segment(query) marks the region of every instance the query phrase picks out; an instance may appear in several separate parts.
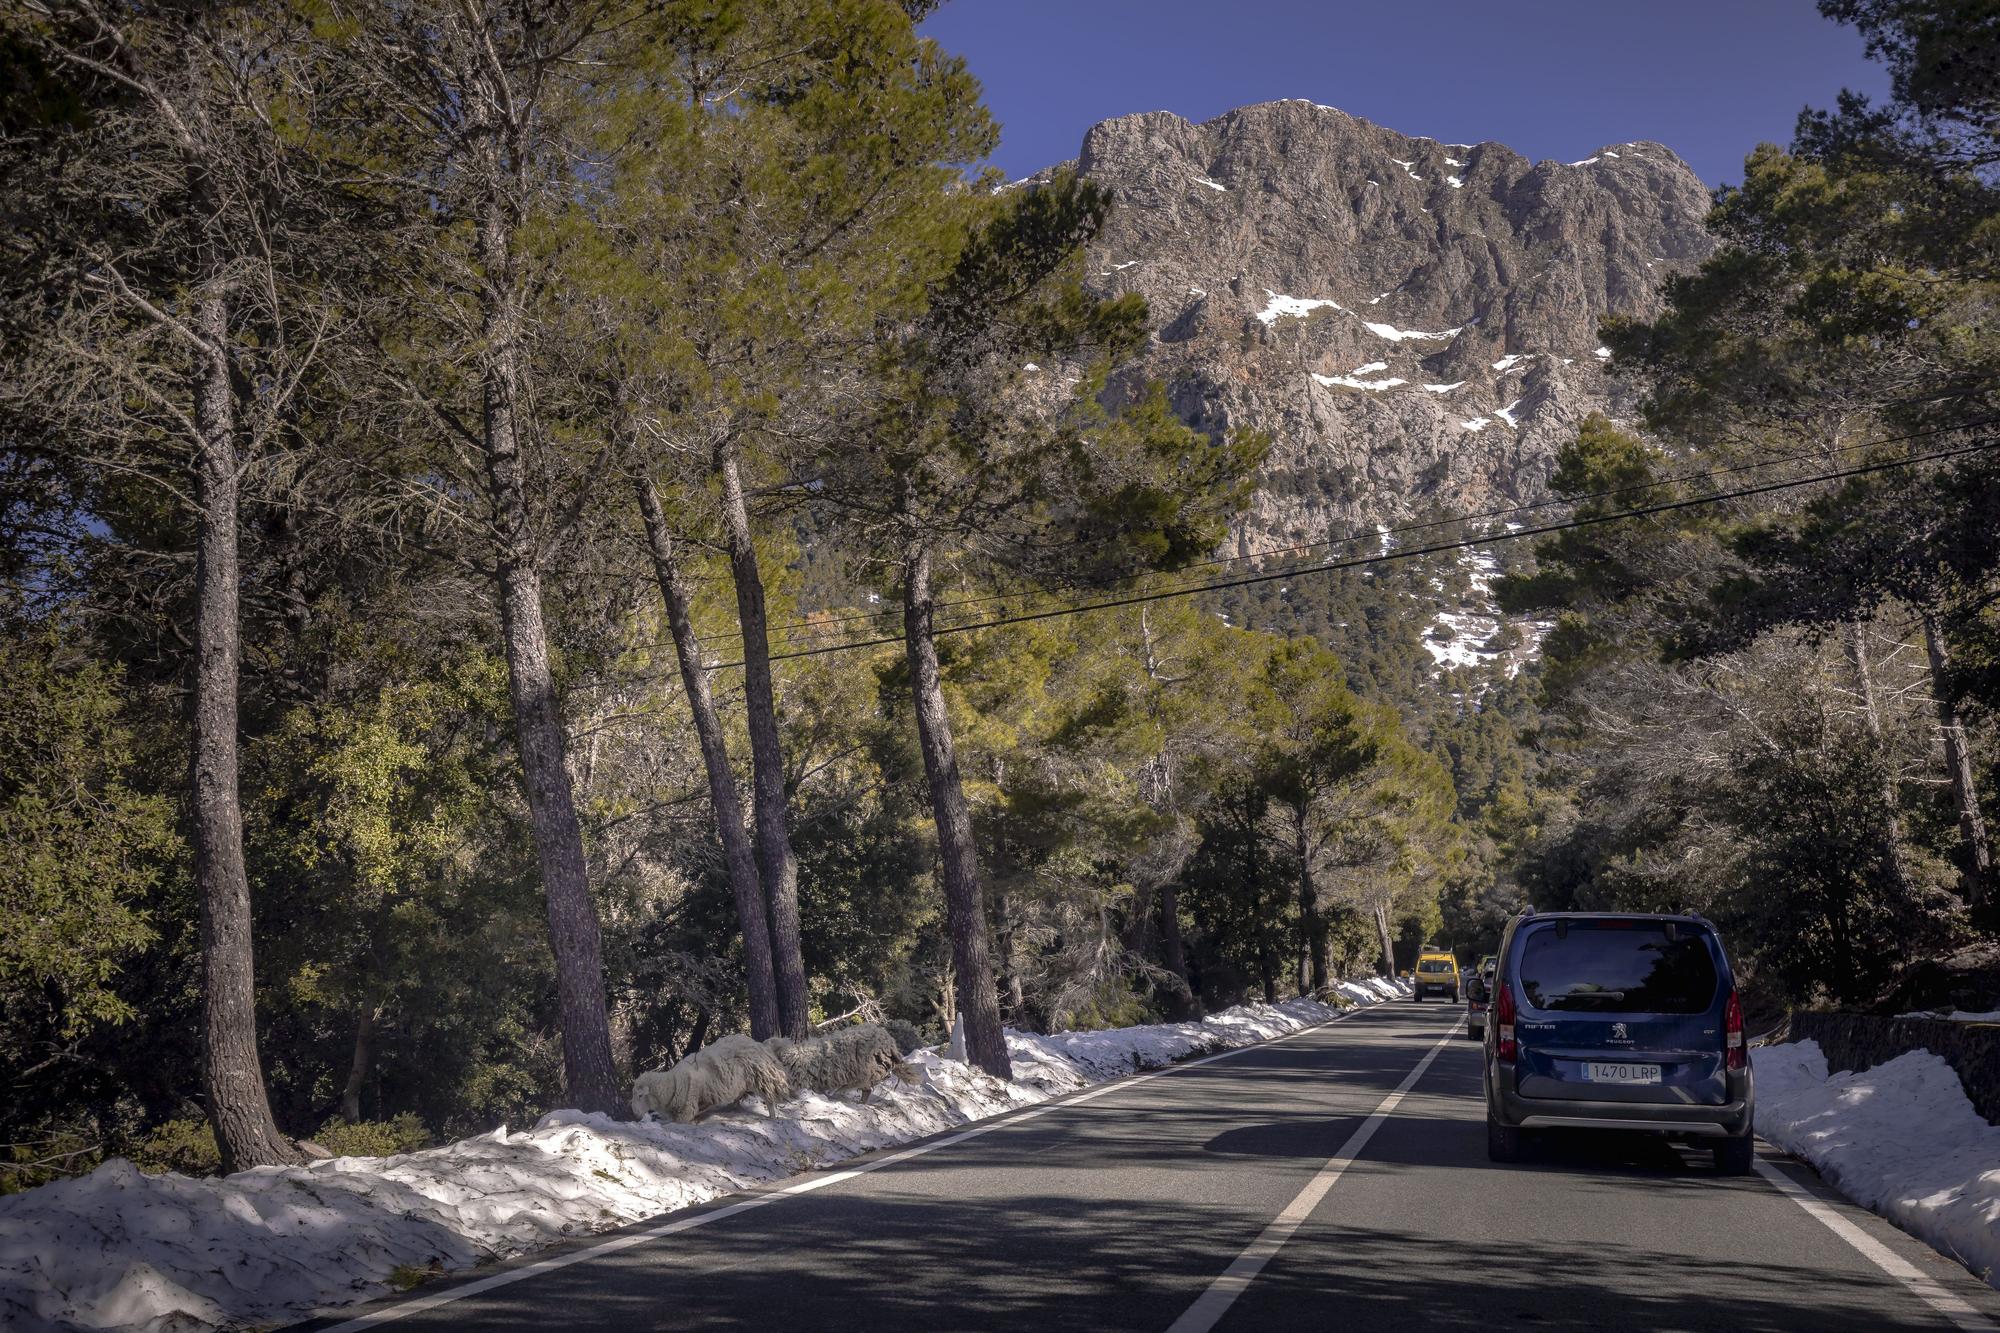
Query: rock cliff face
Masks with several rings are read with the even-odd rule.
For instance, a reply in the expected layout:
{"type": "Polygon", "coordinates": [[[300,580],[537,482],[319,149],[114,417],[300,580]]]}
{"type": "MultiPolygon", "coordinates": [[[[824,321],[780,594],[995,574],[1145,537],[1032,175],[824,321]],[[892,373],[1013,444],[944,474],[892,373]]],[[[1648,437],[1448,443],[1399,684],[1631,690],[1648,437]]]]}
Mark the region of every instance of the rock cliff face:
{"type": "Polygon", "coordinates": [[[1671,151],[1651,141],[1610,145],[1580,163],[1530,162],[1499,143],[1449,144],[1404,136],[1328,107],[1291,100],[1243,108],[1199,125],[1163,111],[1123,117],[1092,128],[1074,166],[1116,192],[1117,213],[1092,253],[1093,280],[1102,292],[1140,291],[1148,300],[1159,330],[1137,374],[1164,381],[1183,418],[1209,432],[1247,425],[1270,432],[1275,442],[1257,498],[1235,535],[1237,553],[1271,552],[1418,513],[1469,513],[1539,496],[1556,450],[1588,411],[1628,412],[1630,405],[1604,373],[1595,329],[1603,315],[1656,313],[1659,282],[1708,254],[1705,186],[1671,151]]]}

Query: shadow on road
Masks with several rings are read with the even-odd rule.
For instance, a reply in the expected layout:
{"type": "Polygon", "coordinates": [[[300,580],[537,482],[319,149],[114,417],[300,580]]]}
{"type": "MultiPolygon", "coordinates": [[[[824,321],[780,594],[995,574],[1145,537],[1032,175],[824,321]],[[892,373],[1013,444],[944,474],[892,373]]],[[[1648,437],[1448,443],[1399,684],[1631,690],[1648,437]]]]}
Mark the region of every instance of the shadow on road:
{"type": "MultiPolygon", "coordinates": [[[[779,1208],[733,1220],[726,1232],[661,1242],[489,1294],[474,1305],[448,1307],[422,1326],[510,1333],[664,1329],[1071,1329],[1161,1329],[1177,1317],[1226,1258],[1236,1226],[1192,1203],[1138,1208],[1090,1203],[1065,1194],[945,1206],[932,1197],[873,1196],[840,1212],[840,1226],[801,1228],[779,1208]]],[[[1471,1253],[1421,1232],[1388,1225],[1377,1229],[1321,1228],[1301,1238],[1314,1262],[1285,1265],[1261,1277],[1224,1326],[1234,1329],[1326,1329],[1416,1325],[1424,1329],[1728,1330],[1732,1333],[1849,1333],[1942,1327],[1885,1310],[1881,1282],[1742,1259],[1723,1268],[1633,1244],[1549,1247],[1518,1235],[1495,1236],[1488,1251],[1471,1253]]]]}

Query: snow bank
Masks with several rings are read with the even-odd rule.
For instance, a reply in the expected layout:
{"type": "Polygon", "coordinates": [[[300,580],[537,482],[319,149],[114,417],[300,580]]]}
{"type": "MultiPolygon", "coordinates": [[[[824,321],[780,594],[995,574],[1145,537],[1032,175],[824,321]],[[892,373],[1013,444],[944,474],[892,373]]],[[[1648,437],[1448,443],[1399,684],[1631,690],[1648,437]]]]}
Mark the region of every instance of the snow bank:
{"type": "MultiPolygon", "coordinates": [[[[866,1102],[806,1094],[763,1113],[756,1103],[691,1124],[624,1122],[574,1111],[553,1112],[527,1131],[499,1130],[439,1148],[387,1158],[340,1158],[299,1167],[261,1168],[214,1179],[146,1175],[118,1159],[85,1176],[0,1199],[0,1326],[12,1331],[122,1328],[170,1333],[229,1325],[282,1323],[386,1293],[396,1273],[457,1270],[679,1209],[893,1144],[903,1143],[1198,1052],[1244,1046],[1306,1028],[1336,1015],[1337,1008],[1310,1000],[1240,1006],[1195,1022],[1049,1035],[1008,1032],[1015,1079],[1005,1083],[927,1050],[910,1057],[917,1081],[889,1080],[866,1102]]],[[[1407,993],[1380,980],[1340,985],[1341,994],[1366,1005],[1407,993]]]]}
{"type": "Polygon", "coordinates": [[[1756,1131],[1770,1142],[1807,1161],[1845,1195],[1957,1259],[1988,1282],[2000,1287],[2000,1131],[1974,1110],[1954,1069],[1930,1051],[1911,1051],[1864,1072],[1830,1073],[1818,1043],[1809,1040],[1756,1049],[1756,1131]]]}

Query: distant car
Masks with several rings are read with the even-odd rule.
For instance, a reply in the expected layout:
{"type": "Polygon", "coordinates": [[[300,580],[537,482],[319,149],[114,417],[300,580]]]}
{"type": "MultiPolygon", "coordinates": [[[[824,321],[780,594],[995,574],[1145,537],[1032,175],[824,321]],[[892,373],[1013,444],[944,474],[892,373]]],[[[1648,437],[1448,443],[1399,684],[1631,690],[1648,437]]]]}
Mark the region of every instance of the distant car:
{"type": "Polygon", "coordinates": [[[1428,949],[1420,954],[1416,964],[1413,982],[1413,1000],[1421,1002],[1428,993],[1444,994],[1452,1003],[1457,1003],[1460,995],[1460,975],[1455,956],[1446,951],[1428,949]]]}
{"type": "Polygon", "coordinates": [[[1467,1006],[1467,1035],[1471,1040],[1483,1041],[1495,970],[1490,955],[1478,970],[1464,980],[1467,1006]]]}
{"type": "Polygon", "coordinates": [[[1737,1175],[1752,1169],[1754,1092],[1740,1003],[1726,955],[1714,926],[1696,915],[1527,912],[1511,921],[1503,934],[1483,1041],[1489,1159],[1512,1162],[1522,1155],[1524,1132],[1568,1128],[1605,1128],[1647,1132],[1708,1144],[1721,1171],[1737,1175]]]}

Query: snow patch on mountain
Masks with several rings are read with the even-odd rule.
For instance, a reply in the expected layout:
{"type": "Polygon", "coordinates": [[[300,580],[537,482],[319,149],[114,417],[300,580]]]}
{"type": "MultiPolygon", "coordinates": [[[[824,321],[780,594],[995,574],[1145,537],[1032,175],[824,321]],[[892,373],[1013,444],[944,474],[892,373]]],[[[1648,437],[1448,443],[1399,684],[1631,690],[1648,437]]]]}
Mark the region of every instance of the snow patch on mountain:
{"type": "Polygon", "coordinates": [[[1311,379],[1324,386],[1336,386],[1375,391],[1385,390],[1407,383],[1403,379],[1393,377],[1381,380],[1366,381],[1350,376],[1328,376],[1314,372],[1311,379]]]}
{"type": "Polygon", "coordinates": [[[1458,335],[1463,330],[1463,326],[1456,327],[1438,332],[1430,332],[1402,330],[1384,323],[1364,322],[1364,327],[1379,337],[1392,342],[1411,340],[1426,340],[1437,341],[1448,340],[1458,335]]]}
{"type": "Polygon", "coordinates": [[[1266,294],[1269,299],[1265,307],[1255,317],[1268,326],[1281,317],[1291,317],[1304,318],[1317,309],[1330,308],[1345,313],[1347,309],[1331,299],[1300,298],[1281,294],[1266,289],[1266,294]]]}
{"type": "MultiPolygon", "coordinates": [[[[1421,640],[1439,672],[1455,668],[1492,668],[1508,679],[1513,678],[1527,662],[1533,660],[1550,625],[1546,622],[1509,618],[1500,611],[1492,596],[1493,583],[1502,571],[1498,557],[1488,548],[1470,548],[1461,552],[1458,562],[1468,590],[1455,609],[1439,610],[1421,640]]],[[[1475,692],[1475,700],[1485,692],[1484,685],[1475,692]]],[[[1445,591],[1441,581],[1435,590],[1445,591]]]]}

